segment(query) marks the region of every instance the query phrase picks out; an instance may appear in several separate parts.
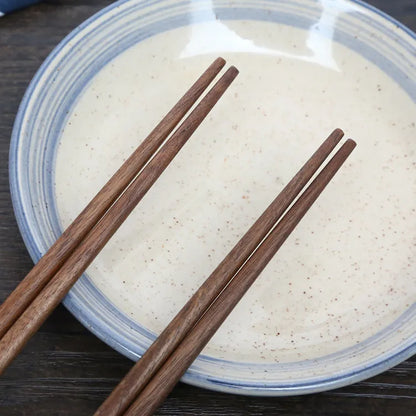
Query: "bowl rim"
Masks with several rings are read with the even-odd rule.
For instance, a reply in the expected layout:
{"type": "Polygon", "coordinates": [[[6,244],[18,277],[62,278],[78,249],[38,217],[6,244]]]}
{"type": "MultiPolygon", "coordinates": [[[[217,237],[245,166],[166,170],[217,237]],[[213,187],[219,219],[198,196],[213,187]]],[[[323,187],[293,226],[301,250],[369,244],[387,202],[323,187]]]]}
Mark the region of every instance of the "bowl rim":
{"type": "MultiPolygon", "coordinates": [[[[225,385],[222,380],[208,379],[195,372],[187,372],[181,380],[192,385],[216,391],[238,394],[258,396],[286,396],[319,392],[341,387],[369,378],[389,369],[416,354],[416,341],[392,354],[383,357],[377,360],[373,364],[354,372],[325,379],[324,381],[290,384],[283,388],[279,385],[275,388],[268,386],[264,390],[264,384],[252,382],[246,385],[239,382],[234,383],[229,379],[225,385]]],[[[18,167],[20,135],[22,127],[22,122],[32,98],[34,91],[45,72],[65,46],[81,32],[102,17],[108,14],[126,3],[146,3],[146,0],[119,0],[102,9],[84,21],[63,38],[53,49],[39,67],[29,84],[20,103],[14,123],[11,138],[9,154],[9,181],[12,204],[19,230],[31,257],[34,262],[39,261],[40,253],[30,248],[31,227],[26,216],[19,184],[19,174],[18,167]]],[[[82,311],[73,303],[69,296],[63,300],[64,306],[90,331],[112,348],[134,360],[134,355],[121,345],[113,338],[102,331],[104,325],[98,325],[91,321],[89,314],[82,311]]],[[[360,6],[365,10],[391,23],[401,30],[412,39],[416,41],[416,33],[394,18],[377,8],[361,0],[342,0],[360,6]]],[[[401,32],[398,37],[402,37],[401,32]]]]}

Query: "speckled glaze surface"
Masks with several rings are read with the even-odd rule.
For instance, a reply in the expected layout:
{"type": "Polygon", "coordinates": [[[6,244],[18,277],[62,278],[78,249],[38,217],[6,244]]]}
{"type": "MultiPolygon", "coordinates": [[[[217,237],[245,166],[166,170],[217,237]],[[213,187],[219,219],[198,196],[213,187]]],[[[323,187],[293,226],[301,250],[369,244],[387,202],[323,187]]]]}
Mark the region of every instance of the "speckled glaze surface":
{"type": "Polygon", "coordinates": [[[243,394],[278,395],[309,393],[348,384],[378,373],[413,354],[415,350],[415,185],[414,130],[415,102],[414,35],[364,4],[348,1],[304,1],[183,2],[119,2],[92,18],[61,43],[43,65],[28,90],[16,120],[10,158],[10,176],[16,216],[31,255],[36,261],[77,212],[144,136],[214,56],[221,55],[240,69],[239,79],[201,129],[86,274],[65,298],[65,305],[95,334],[124,354],[136,360],[161,329],[333,127],[341,126],[360,143],[356,156],[322,198],[202,354],[183,378],[186,382],[213,389],[243,394]],[[201,201],[208,201],[206,210],[201,210],[201,201]]]}

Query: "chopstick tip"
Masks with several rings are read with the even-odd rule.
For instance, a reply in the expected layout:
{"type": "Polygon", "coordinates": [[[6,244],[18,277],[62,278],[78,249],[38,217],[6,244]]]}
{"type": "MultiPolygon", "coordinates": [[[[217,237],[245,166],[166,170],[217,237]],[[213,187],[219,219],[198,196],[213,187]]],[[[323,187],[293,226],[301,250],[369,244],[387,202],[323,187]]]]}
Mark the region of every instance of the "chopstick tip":
{"type": "Polygon", "coordinates": [[[226,64],[226,60],[225,59],[221,57],[217,57],[213,63],[213,65],[214,65],[221,68],[226,64]]]}
{"type": "Polygon", "coordinates": [[[338,137],[342,138],[344,135],[344,131],[342,129],[338,128],[337,128],[333,131],[332,135],[338,136],[338,137]]]}
{"type": "Polygon", "coordinates": [[[349,138],[345,143],[345,145],[349,145],[347,146],[351,148],[352,151],[357,145],[357,144],[353,139],[349,138]]]}
{"type": "Polygon", "coordinates": [[[234,66],[231,66],[226,72],[226,74],[228,74],[233,78],[234,78],[239,74],[239,70],[234,66]]]}
{"type": "Polygon", "coordinates": [[[347,158],[352,152],[356,146],[357,145],[355,141],[349,138],[349,139],[346,140],[341,147],[338,152],[339,153],[344,155],[344,158],[347,158]]]}

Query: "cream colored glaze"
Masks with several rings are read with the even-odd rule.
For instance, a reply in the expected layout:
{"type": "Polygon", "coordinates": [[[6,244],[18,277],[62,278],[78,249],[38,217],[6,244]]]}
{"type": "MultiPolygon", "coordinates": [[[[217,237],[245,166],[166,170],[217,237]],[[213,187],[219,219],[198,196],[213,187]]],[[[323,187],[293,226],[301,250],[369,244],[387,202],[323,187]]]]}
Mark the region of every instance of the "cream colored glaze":
{"type": "Polygon", "coordinates": [[[158,334],[333,128],[340,127],[359,144],[352,156],[205,349],[205,354],[234,360],[288,362],[325,355],[358,343],[391,323],[416,300],[415,280],[416,228],[415,106],[405,92],[374,65],[341,45],[330,46],[322,40],[326,53],[316,54],[308,46],[308,32],[275,24],[233,21],[225,26],[217,22],[179,29],[154,36],[126,51],[105,67],[88,86],[72,111],[62,135],[56,163],[56,198],[62,225],[67,226],[81,209],[213,59],[220,54],[240,69],[240,75],[207,119],[88,270],[90,278],[112,303],[131,318],[158,334]],[[207,42],[212,29],[221,35],[222,43],[207,42]]]}

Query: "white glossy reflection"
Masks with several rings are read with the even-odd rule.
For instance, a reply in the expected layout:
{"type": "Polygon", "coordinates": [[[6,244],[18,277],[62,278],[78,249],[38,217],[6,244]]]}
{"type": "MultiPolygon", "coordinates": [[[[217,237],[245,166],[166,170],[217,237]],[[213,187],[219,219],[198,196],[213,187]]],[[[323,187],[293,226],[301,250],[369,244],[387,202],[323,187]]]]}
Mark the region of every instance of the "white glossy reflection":
{"type": "Polygon", "coordinates": [[[319,20],[310,27],[305,41],[308,53],[306,54],[289,52],[278,48],[270,48],[259,45],[253,40],[244,38],[230,28],[223,22],[218,20],[215,14],[213,0],[208,0],[204,5],[204,11],[207,15],[207,24],[200,24],[199,20],[200,10],[200,2],[192,2],[193,8],[190,14],[191,32],[189,41],[181,53],[179,58],[210,54],[217,54],[234,52],[260,54],[275,56],[303,61],[318,64],[325,67],[340,71],[333,55],[333,40],[336,23],[340,15],[358,10],[357,6],[346,1],[323,0],[319,1],[322,11],[319,20]]]}

